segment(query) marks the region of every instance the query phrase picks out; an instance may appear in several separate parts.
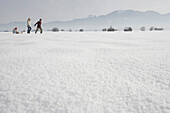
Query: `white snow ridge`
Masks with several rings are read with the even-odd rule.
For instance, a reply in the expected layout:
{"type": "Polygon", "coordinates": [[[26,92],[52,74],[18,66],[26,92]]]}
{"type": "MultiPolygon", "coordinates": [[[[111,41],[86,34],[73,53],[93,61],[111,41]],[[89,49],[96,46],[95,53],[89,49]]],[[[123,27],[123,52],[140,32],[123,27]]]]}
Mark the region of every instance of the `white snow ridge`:
{"type": "Polygon", "coordinates": [[[0,113],[170,113],[170,35],[170,31],[154,32],[142,32],[136,31],[129,33],[119,31],[114,33],[99,32],[69,33],[60,32],[58,33],[49,33],[47,32],[41,35],[33,33],[29,35],[25,34],[14,35],[11,33],[0,33],[0,113]]]}

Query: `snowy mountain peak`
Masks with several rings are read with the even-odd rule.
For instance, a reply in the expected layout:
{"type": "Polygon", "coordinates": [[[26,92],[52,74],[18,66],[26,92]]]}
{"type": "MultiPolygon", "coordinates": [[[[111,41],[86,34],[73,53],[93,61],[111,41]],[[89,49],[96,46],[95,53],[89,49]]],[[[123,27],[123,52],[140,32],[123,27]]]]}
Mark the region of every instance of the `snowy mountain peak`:
{"type": "MultiPolygon", "coordinates": [[[[131,26],[131,27],[139,29],[142,26],[148,27],[153,26],[158,26],[158,25],[166,29],[170,29],[170,22],[169,24],[170,17],[170,13],[165,14],[161,14],[157,12],[153,11],[148,11],[142,12],[144,11],[126,10],[118,10],[108,14],[99,16],[91,15],[87,16],[89,17],[75,19],[68,21],[56,21],[45,23],[43,23],[44,30],[48,30],[53,28],[55,27],[65,29],[81,29],[79,28],[88,29],[100,29],[108,27],[112,25],[113,26],[119,28],[123,28],[127,26],[131,26]]],[[[26,28],[26,22],[11,22],[13,23],[5,24],[0,24],[0,30],[11,30],[12,28],[17,26],[18,27],[24,29],[26,28]]]]}
{"type": "Polygon", "coordinates": [[[90,15],[86,18],[91,18],[96,17],[96,15],[90,15]]]}
{"type": "Polygon", "coordinates": [[[148,11],[143,12],[146,14],[155,15],[162,15],[160,13],[150,10],[148,11]]]}

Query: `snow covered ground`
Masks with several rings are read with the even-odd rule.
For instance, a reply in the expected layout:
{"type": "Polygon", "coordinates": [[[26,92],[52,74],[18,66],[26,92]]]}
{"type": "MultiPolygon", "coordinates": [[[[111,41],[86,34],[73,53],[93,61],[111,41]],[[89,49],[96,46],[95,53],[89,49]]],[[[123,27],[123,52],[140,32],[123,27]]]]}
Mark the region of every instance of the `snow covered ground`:
{"type": "Polygon", "coordinates": [[[86,32],[80,33],[76,32],[68,33],[61,32],[57,33],[49,33],[47,32],[41,35],[33,33],[29,35],[25,34],[17,35],[10,33],[0,33],[0,113],[170,113],[170,31],[156,32],[142,32],[136,31],[127,33],[119,31],[119,32],[110,33],[102,32],[86,32]]]}

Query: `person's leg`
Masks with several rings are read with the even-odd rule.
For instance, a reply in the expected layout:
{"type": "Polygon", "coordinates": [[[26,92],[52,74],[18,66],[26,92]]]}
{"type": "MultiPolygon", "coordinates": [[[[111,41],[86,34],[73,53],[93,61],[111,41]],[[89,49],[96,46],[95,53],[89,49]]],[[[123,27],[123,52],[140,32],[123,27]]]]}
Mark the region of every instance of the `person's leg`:
{"type": "Polygon", "coordinates": [[[39,28],[37,27],[35,32],[36,34],[39,28]]]}
{"type": "Polygon", "coordinates": [[[29,27],[29,34],[31,31],[31,27],[29,27]]]}
{"type": "Polygon", "coordinates": [[[28,29],[27,33],[31,33],[30,32],[31,27],[28,27],[28,29]]]}
{"type": "Polygon", "coordinates": [[[40,28],[40,33],[42,34],[43,31],[41,27],[40,28]]]}

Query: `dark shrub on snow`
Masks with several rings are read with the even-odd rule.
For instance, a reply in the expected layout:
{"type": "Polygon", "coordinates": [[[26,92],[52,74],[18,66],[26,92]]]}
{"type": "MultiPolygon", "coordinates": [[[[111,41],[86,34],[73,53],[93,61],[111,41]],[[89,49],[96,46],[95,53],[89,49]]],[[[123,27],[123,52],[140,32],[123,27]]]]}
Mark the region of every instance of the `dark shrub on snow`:
{"type": "Polygon", "coordinates": [[[162,31],[164,29],[162,28],[154,28],[155,31],[162,31]]]}
{"type": "Polygon", "coordinates": [[[148,30],[153,31],[154,29],[154,27],[150,27],[150,29],[148,30]]]}
{"type": "Polygon", "coordinates": [[[103,31],[107,31],[107,29],[105,28],[103,29],[101,30],[103,31]]]}
{"type": "Polygon", "coordinates": [[[127,27],[123,30],[126,31],[132,31],[132,28],[131,27],[127,27]]]}
{"type": "Polygon", "coordinates": [[[146,30],[145,27],[141,27],[140,29],[141,31],[145,31],[146,30]]]}
{"type": "Polygon", "coordinates": [[[82,32],[85,30],[81,29],[78,31],[82,32]]]}
{"type": "Polygon", "coordinates": [[[51,31],[55,32],[59,32],[59,29],[55,27],[55,29],[54,27],[51,31]]]}
{"type": "Polygon", "coordinates": [[[114,27],[113,29],[111,25],[110,29],[109,27],[107,31],[115,31],[114,27]]]}

